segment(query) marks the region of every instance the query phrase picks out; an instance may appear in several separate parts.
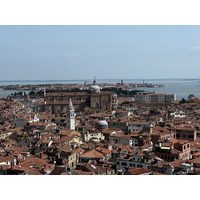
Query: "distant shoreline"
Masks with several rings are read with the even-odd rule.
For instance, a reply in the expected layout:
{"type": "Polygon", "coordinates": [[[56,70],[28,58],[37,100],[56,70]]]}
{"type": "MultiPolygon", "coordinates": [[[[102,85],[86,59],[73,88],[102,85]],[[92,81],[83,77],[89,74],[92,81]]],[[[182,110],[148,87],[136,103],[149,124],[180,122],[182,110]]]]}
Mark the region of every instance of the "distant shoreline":
{"type": "MultiPolygon", "coordinates": [[[[120,78],[108,79],[110,78],[106,79],[100,79],[102,78],[98,79],[97,78],[97,83],[99,79],[99,81],[107,80],[108,82],[108,80],[115,81],[123,80],[128,81],[144,81],[142,80],[147,81],[178,81],[176,80],[183,81],[196,81],[200,82],[200,78],[164,78],[166,79],[158,78],[135,78],[137,79],[125,78],[127,79],[120,78]]],[[[93,81],[93,79],[69,79],[61,80],[63,79],[57,80],[49,79],[51,80],[0,80],[0,82],[63,82],[80,81],[78,82],[85,81],[93,81]]]]}

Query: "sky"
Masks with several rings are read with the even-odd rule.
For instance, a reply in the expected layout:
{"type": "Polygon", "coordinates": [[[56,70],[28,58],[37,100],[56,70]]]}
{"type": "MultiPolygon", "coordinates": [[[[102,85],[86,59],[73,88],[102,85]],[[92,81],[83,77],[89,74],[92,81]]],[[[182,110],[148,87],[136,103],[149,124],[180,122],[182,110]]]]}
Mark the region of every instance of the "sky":
{"type": "Polygon", "coordinates": [[[97,79],[156,79],[179,78],[200,78],[200,26],[124,26],[71,26],[67,25],[63,26],[55,25],[57,26],[0,26],[0,80],[73,80],[92,79],[95,75],[97,79]]]}

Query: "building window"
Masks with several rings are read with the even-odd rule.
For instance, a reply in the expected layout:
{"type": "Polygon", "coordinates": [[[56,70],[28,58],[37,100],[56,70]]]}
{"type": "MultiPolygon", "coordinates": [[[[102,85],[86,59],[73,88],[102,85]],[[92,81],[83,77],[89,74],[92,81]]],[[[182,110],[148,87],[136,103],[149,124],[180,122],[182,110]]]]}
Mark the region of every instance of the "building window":
{"type": "Polygon", "coordinates": [[[97,109],[99,109],[100,108],[99,103],[95,103],[95,106],[93,106],[97,109]]]}
{"type": "Polygon", "coordinates": [[[122,162],[123,167],[124,166],[127,166],[127,163],[122,162]]]}

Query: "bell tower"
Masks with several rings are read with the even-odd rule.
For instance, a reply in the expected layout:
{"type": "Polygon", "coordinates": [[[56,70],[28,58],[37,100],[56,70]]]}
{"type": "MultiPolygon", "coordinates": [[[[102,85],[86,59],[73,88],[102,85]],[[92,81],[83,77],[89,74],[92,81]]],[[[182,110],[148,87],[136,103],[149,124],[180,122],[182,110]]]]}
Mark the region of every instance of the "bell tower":
{"type": "Polygon", "coordinates": [[[76,114],[72,103],[72,100],[70,99],[68,108],[67,109],[67,119],[66,128],[75,130],[75,118],[76,114]]]}

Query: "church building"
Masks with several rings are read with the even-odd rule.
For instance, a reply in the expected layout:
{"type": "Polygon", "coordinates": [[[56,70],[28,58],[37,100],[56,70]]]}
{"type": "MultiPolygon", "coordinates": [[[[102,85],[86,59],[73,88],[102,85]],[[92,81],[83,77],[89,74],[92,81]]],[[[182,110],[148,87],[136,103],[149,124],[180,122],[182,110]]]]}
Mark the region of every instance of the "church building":
{"type": "Polygon", "coordinates": [[[45,100],[45,111],[50,111],[53,113],[58,113],[64,110],[65,109],[67,109],[71,99],[76,110],[77,111],[83,110],[83,108],[88,107],[98,109],[102,111],[109,110],[116,110],[117,108],[117,94],[111,91],[101,91],[99,86],[96,84],[96,80],[94,79],[93,83],[90,88],[90,92],[62,92],[50,93],[46,93],[45,100]]]}

